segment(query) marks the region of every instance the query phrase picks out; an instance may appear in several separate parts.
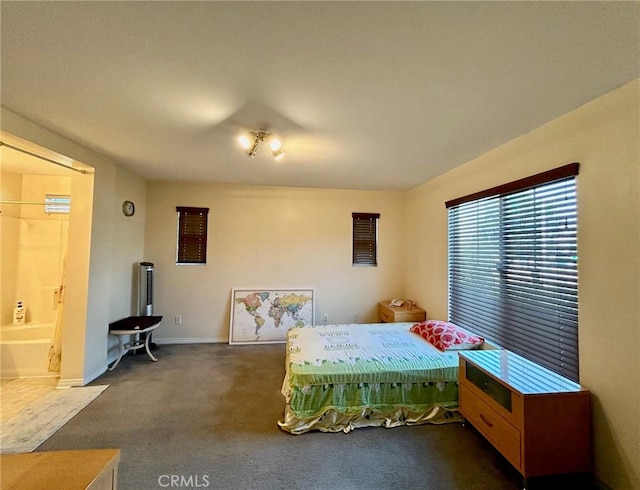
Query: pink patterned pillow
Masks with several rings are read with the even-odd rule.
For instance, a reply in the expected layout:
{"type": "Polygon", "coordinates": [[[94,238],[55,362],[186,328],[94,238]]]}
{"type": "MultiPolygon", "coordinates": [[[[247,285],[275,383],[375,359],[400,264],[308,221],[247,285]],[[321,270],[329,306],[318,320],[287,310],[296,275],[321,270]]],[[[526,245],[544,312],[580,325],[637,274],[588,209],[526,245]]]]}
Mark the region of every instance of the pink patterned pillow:
{"type": "Polygon", "coordinates": [[[420,335],[440,351],[472,349],[478,348],[484,342],[483,338],[472,334],[454,324],[445,321],[429,320],[428,321],[417,323],[410,328],[411,331],[420,335]]]}

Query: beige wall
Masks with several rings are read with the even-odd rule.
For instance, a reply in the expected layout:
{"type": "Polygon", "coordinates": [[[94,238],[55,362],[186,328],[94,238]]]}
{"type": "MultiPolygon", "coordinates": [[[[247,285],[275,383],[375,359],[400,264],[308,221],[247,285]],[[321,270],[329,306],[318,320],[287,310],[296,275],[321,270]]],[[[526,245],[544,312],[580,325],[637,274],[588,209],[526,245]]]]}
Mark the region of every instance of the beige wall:
{"type": "MultiPolygon", "coordinates": [[[[138,265],[144,258],[145,211],[146,207],[146,182],[139,178],[116,166],[115,181],[115,187],[113,199],[113,237],[116,241],[111,249],[111,255],[107,263],[111,270],[111,288],[108,315],[111,322],[132,315],[137,315],[138,265]],[[133,216],[127,217],[122,212],[122,203],[125,199],[134,202],[135,212],[133,216]]],[[[117,356],[118,344],[116,338],[110,337],[109,350],[109,363],[117,356]]]]}
{"type": "Polygon", "coordinates": [[[322,323],[323,313],[327,313],[329,323],[352,322],[356,313],[360,322],[376,322],[376,302],[404,294],[404,266],[401,243],[404,211],[402,194],[397,192],[327,190],[169,182],[152,182],[148,184],[145,259],[155,264],[156,302],[155,313],[165,315],[163,326],[154,332],[154,339],[160,341],[227,341],[229,331],[230,297],[232,288],[283,288],[314,287],[316,296],[316,323],[322,323]],[[208,226],[208,261],[206,266],[176,266],[176,206],[210,207],[208,226]],[[352,267],[351,261],[352,212],[379,212],[379,267],[352,267]],[[182,315],[183,325],[174,325],[174,315],[182,315]]]}
{"type": "Polygon", "coordinates": [[[137,299],[138,266],[139,262],[144,260],[143,251],[145,228],[146,183],[140,179],[132,178],[128,172],[118,168],[116,172],[116,186],[114,226],[114,233],[116,237],[122,237],[122,243],[112,249],[112,258],[110,262],[116,277],[129,279],[112,290],[110,309],[113,318],[116,319],[138,314],[137,307],[137,299]],[[121,211],[122,202],[126,200],[134,202],[135,212],[133,216],[127,217],[121,211]]]}
{"type": "Polygon", "coordinates": [[[405,250],[408,258],[406,280],[407,292],[430,310],[430,317],[447,319],[447,215],[445,201],[576,161],[581,164],[578,180],[579,318],[580,381],[593,395],[596,477],[614,489],[640,488],[640,357],[637,352],[640,341],[640,170],[639,138],[640,82],[636,80],[561,117],[408,192],[406,196],[406,212],[412,225],[406,228],[405,250]]]}
{"type": "Polygon", "coordinates": [[[95,173],[84,175],[73,172],[71,190],[74,199],[69,229],[69,260],[64,319],[63,346],[63,359],[60,382],[62,386],[84,384],[105,372],[109,340],[108,323],[128,315],[131,310],[132,268],[142,257],[144,245],[142,232],[132,230],[132,223],[122,221],[121,197],[125,195],[137,205],[137,221],[144,218],[146,186],[144,180],[118,168],[115,162],[81,145],[56,134],[2,107],[2,131],[93,167],[95,173]]]}

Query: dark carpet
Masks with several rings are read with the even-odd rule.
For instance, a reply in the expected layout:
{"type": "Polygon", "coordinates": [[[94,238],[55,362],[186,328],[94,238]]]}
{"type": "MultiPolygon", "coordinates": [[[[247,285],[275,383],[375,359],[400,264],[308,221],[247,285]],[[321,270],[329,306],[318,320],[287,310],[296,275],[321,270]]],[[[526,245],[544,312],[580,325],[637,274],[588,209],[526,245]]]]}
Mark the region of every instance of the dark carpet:
{"type": "MultiPolygon", "coordinates": [[[[139,490],[169,488],[261,489],[522,489],[521,476],[473,428],[459,423],[407,427],[358,429],[348,434],[312,432],[296,436],[281,431],[276,423],[283,415],[284,401],[280,389],[284,373],[284,344],[238,346],[220,344],[162,345],[155,352],[159,362],[152,363],[146,355],[126,356],[114,371],[105,373],[91,384],[110,384],[109,388],[40,447],[37,451],[120,447],[119,488],[139,490]]],[[[547,480],[538,488],[551,488],[547,480]]]]}

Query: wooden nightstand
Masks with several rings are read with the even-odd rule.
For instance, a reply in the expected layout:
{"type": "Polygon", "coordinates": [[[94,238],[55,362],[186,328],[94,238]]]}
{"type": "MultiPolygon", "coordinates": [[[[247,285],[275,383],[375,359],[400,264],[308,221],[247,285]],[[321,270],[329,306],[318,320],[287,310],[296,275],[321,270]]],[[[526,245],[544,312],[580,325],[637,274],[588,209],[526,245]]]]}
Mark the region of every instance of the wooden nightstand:
{"type": "Polygon", "coordinates": [[[403,322],[418,322],[426,320],[426,311],[414,305],[412,308],[408,307],[406,303],[402,306],[396,307],[389,306],[389,301],[383,301],[378,304],[378,310],[379,320],[386,323],[403,322]]]}
{"type": "Polygon", "coordinates": [[[587,473],[591,471],[591,420],[590,393],[578,384],[547,369],[506,350],[477,350],[460,352],[459,384],[460,388],[459,409],[464,418],[474,426],[523,476],[526,484],[529,477],[569,473],[587,473]]]}

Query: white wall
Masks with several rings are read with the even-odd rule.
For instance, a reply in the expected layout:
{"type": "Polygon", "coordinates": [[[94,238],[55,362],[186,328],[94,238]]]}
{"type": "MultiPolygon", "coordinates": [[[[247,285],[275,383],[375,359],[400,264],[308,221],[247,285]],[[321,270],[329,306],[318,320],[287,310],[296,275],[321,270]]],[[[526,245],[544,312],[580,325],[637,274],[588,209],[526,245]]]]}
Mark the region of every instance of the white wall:
{"type": "Polygon", "coordinates": [[[638,351],[640,340],[640,82],[636,80],[565,115],[408,192],[406,196],[406,212],[414,225],[405,229],[405,248],[409,263],[406,274],[407,294],[414,297],[427,307],[435,318],[447,319],[447,215],[445,201],[534,174],[575,161],[581,164],[578,180],[579,327],[580,383],[592,391],[596,476],[609,487],[617,489],[640,488],[640,358],[638,351]]]}
{"type": "Polygon", "coordinates": [[[121,221],[121,196],[137,203],[137,220],[144,219],[146,185],[144,180],[119,168],[115,162],[79,144],[54,133],[2,107],[2,131],[90,166],[94,169],[94,175],[73,174],[71,187],[74,200],[69,230],[69,257],[79,267],[70,267],[65,302],[63,342],[63,358],[60,385],[85,384],[105,371],[107,363],[108,339],[108,323],[129,315],[132,310],[131,293],[133,286],[131,268],[141,259],[144,246],[143,232],[132,230],[131,223],[121,221]]]}
{"type": "Polygon", "coordinates": [[[154,332],[154,341],[228,341],[231,288],[283,288],[314,287],[316,295],[316,322],[322,324],[322,313],[328,313],[328,323],[352,322],[355,312],[360,322],[377,322],[376,302],[404,294],[404,263],[401,244],[404,211],[402,193],[392,192],[328,190],[170,182],[152,182],[148,184],[145,259],[155,264],[155,312],[165,316],[162,326],[154,332]],[[176,206],[210,207],[208,226],[208,260],[206,266],[179,266],[175,265],[177,216],[176,206]],[[379,212],[379,267],[353,267],[351,254],[352,212],[379,212]],[[174,325],[174,315],[182,315],[183,325],[174,325]]]}

